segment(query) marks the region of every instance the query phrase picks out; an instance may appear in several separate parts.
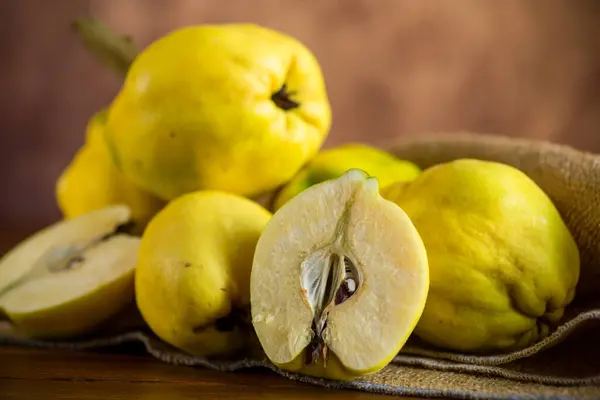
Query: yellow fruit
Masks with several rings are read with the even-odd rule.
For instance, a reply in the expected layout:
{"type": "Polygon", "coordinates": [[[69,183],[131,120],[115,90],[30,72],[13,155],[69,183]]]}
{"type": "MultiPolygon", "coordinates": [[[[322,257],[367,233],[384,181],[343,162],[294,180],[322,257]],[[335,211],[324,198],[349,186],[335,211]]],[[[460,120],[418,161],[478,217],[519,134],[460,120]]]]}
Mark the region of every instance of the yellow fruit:
{"type": "Polygon", "coordinates": [[[124,204],[130,208],[132,215],[132,221],[135,225],[134,233],[140,233],[153,215],[164,205],[163,201],[136,186],[121,173],[114,164],[106,147],[103,135],[106,118],[106,110],[101,110],[91,118],[87,128],[86,142],[77,153],[69,165],[62,173],[56,183],[56,194],[57,202],[65,218],[70,219],[111,205],[124,204]]]}
{"type": "Polygon", "coordinates": [[[580,269],[579,251],[574,240],[550,199],[534,182],[518,169],[499,163],[470,159],[462,159],[429,168],[401,191],[401,195],[394,200],[412,220],[425,244],[429,258],[431,286],[425,310],[416,329],[416,334],[429,343],[444,349],[468,352],[486,352],[521,348],[533,343],[547,335],[549,328],[561,318],[565,308],[573,299],[580,269]]]}
{"type": "Polygon", "coordinates": [[[5,313],[19,332],[26,335],[43,338],[67,338],[90,332],[121,310],[133,300],[134,272],[140,239],[119,232],[119,227],[128,223],[130,219],[130,211],[126,206],[118,205],[91,212],[69,220],[63,220],[41,230],[19,244],[0,259],[0,313],[5,313]]]}
{"type": "Polygon", "coordinates": [[[398,199],[411,182],[412,181],[399,181],[387,185],[387,186],[381,188],[380,193],[383,198],[391,200],[398,199]]]}
{"type": "Polygon", "coordinates": [[[193,355],[202,356],[228,355],[243,348],[252,331],[249,319],[249,285],[252,260],[256,243],[271,214],[258,204],[244,197],[219,191],[199,191],[184,195],[170,202],[149,224],[142,239],[135,279],[137,304],[144,319],[157,336],[166,342],[193,355]]]}
{"type": "Polygon", "coordinates": [[[312,159],[277,193],[273,205],[273,210],[277,210],[291,198],[307,188],[322,181],[338,177],[351,168],[358,168],[377,178],[381,187],[384,188],[391,183],[401,181],[411,181],[419,175],[420,169],[414,164],[408,161],[398,159],[383,150],[367,145],[359,143],[350,143],[321,151],[312,159]]]}
{"type": "Polygon", "coordinates": [[[123,87],[110,108],[107,135],[120,169],[133,181],[164,199],[169,200],[185,193],[205,189],[221,190],[250,197],[269,191],[290,179],[305,162],[317,152],[328,133],[331,121],[331,111],[320,66],[311,52],[300,42],[282,33],[251,24],[229,24],[192,26],[176,30],[159,39],[143,50],[132,64],[123,87]]]}
{"type": "Polygon", "coordinates": [[[351,169],[339,177],[316,184],[298,194],[277,211],[267,225],[257,244],[251,275],[251,300],[252,322],[260,342],[268,358],[282,369],[332,379],[345,380],[374,373],[385,367],[400,350],[412,332],[425,305],[429,286],[427,259],[425,248],[413,224],[399,207],[379,196],[377,179],[357,169],[351,169]]]}
{"type": "Polygon", "coordinates": [[[340,361],[336,355],[328,351],[326,363],[322,362],[314,363],[306,363],[307,352],[305,351],[289,363],[281,363],[273,362],[276,366],[283,370],[326,379],[345,381],[353,380],[376,372],[386,366],[390,361],[386,359],[374,367],[372,371],[355,371],[347,369],[340,361]]]}

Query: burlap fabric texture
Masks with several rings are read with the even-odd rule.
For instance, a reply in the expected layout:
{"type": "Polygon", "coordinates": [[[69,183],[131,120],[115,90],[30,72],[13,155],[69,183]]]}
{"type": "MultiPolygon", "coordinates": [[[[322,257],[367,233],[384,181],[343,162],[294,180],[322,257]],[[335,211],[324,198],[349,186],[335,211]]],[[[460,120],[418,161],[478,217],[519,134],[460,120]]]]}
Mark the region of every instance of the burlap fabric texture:
{"type": "Polygon", "coordinates": [[[580,248],[582,265],[580,282],[575,300],[567,312],[560,326],[556,327],[548,337],[528,348],[512,353],[480,356],[436,351],[412,339],[388,367],[376,374],[352,382],[334,382],[289,373],[279,370],[258,353],[233,360],[210,360],[189,356],[158,340],[141,322],[128,316],[118,322],[111,324],[107,330],[99,330],[94,337],[68,342],[52,342],[33,340],[15,335],[8,325],[0,329],[0,342],[39,347],[55,347],[67,349],[85,349],[110,346],[131,342],[141,342],[152,356],[169,363],[231,371],[246,368],[265,367],[288,378],[322,386],[408,396],[486,399],[600,399],[600,155],[589,154],[567,147],[546,142],[472,133],[451,133],[402,138],[384,147],[399,157],[413,161],[423,168],[460,158],[473,158],[503,162],[518,168],[531,177],[552,198],[572,232],[580,248]]]}

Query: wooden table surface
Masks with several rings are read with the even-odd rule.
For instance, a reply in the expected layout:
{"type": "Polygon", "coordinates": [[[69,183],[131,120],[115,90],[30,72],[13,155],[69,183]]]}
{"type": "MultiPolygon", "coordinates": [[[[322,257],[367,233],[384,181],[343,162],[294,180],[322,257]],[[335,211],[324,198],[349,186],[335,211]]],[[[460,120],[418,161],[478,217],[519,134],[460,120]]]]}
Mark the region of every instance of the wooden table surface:
{"type": "Polygon", "coordinates": [[[269,371],[219,372],[198,367],[177,366],[164,363],[145,355],[27,349],[5,346],[0,348],[0,400],[44,399],[113,400],[121,399],[125,400],[142,399],[170,400],[212,398],[217,399],[383,399],[387,396],[348,390],[332,390],[295,382],[281,377],[269,371]]]}
{"type": "MultiPolygon", "coordinates": [[[[372,399],[399,398],[348,390],[332,390],[291,381],[268,370],[251,370],[240,372],[220,372],[198,367],[176,366],[159,361],[144,353],[106,351],[84,351],[78,352],[58,350],[34,349],[0,345],[0,400],[16,399],[21,400],[33,399],[38,400],[70,399],[85,400],[93,399],[110,400],[124,399],[165,400],[194,399],[315,399],[372,399]]],[[[26,228],[7,229],[0,228],[0,255],[34,230],[26,228]]]]}

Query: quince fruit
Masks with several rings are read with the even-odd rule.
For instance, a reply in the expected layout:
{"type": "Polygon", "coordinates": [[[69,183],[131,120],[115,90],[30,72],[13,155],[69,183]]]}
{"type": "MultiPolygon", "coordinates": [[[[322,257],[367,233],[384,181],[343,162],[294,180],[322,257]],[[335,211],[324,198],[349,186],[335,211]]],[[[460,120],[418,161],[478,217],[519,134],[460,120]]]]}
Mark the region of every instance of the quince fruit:
{"type": "Polygon", "coordinates": [[[42,338],[68,338],[89,333],[133,302],[134,274],[140,239],[121,231],[130,223],[131,212],[125,205],[115,205],[87,213],[71,219],[59,221],[32,234],[0,258],[0,314],[6,315],[18,332],[28,336],[42,338]]]}
{"type": "Polygon", "coordinates": [[[580,271],[580,262],[578,248],[569,230],[549,197],[526,175],[516,168],[496,162],[471,159],[461,159],[428,168],[414,181],[402,187],[397,198],[393,199],[406,213],[415,225],[426,247],[430,271],[430,291],[424,311],[414,333],[425,341],[439,348],[455,351],[480,353],[520,349],[545,337],[553,325],[558,322],[574,297],[580,271]]]}
{"type": "Polygon", "coordinates": [[[273,202],[273,210],[277,210],[291,198],[307,188],[322,181],[339,177],[348,170],[354,168],[360,169],[377,178],[380,186],[384,188],[393,183],[410,181],[417,177],[421,171],[419,167],[412,162],[399,159],[383,150],[361,143],[349,143],[339,146],[322,150],[303,167],[295,176],[278,191],[273,202]]]}
{"type": "Polygon", "coordinates": [[[346,380],[375,373],[383,368],[394,358],[410,336],[425,306],[429,284],[429,276],[426,250],[416,229],[402,209],[379,195],[377,178],[368,176],[363,170],[351,169],[340,176],[314,185],[298,194],[279,209],[268,223],[256,246],[250,284],[252,322],[259,340],[268,358],[282,369],[330,379],[346,380]]]}
{"type": "Polygon", "coordinates": [[[252,344],[252,330],[249,314],[250,299],[249,295],[252,260],[257,241],[272,213],[248,198],[220,191],[199,191],[183,195],[172,201],[151,220],[142,238],[135,278],[135,288],[137,304],[143,318],[156,335],[166,342],[190,354],[208,357],[230,355],[252,344]]]}
{"type": "Polygon", "coordinates": [[[86,140],[67,167],[61,174],[56,183],[55,191],[57,202],[65,218],[70,219],[112,205],[122,204],[128,206],[132,215],[132,233],[141,233],[147,223],[157,211],[164,206],[164,201],[135,185],[116,168],[104,140],[104,132],[107,114],[107,110],[103,109],[92,116],[87,126],[86,140]]]}
{"type": "Polygon", "coordinates": [[[183,194],[199,190],[220,190],[249,197],[267,192],[289,180],[305,162],[317,152],[328,133],[331,122],[331,111],[320,66],[311,51],[299,41],[283,33],[252,24],[232,23],[184,27],[165,35],[141,51],[132,64],[121,89],[109,110],[107,137],[118,165],[125,175],[138,185],[166,200],[171,200],[183,194]]]}

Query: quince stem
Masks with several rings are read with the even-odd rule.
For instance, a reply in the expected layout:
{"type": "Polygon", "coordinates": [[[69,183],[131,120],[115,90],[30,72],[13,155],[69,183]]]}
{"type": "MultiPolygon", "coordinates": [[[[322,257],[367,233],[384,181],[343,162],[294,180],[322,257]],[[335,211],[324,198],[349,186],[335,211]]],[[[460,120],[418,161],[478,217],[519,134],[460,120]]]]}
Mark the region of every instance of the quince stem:
{"type": "Polygon", "coordinates": [[[98,19],[93,17],[85,17],[74,20],[71,25],[72,29],[83,42],[84,46],[106,66],[122,76],[126,75],[131,64],[138,54],[139,50],[130,36],[125,36],[116,34],[106,25],[98,19]]]}

